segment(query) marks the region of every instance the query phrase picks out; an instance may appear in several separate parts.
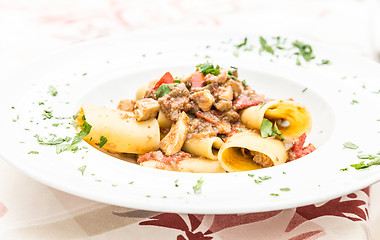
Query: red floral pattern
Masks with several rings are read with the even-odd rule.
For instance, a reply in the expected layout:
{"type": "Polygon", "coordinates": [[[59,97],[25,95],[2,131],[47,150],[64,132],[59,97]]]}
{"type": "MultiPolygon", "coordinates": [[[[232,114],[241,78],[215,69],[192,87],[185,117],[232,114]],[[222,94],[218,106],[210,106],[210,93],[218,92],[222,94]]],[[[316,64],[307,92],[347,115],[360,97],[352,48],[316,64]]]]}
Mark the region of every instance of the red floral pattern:
{"type": "MultiPolygon", "coordinates": [[[[274,211],[254,213],[244,214],[234,214],[214,215],[211,224],[206,231],[198,229],[202,223],[206,215],[188,214],[189,225],[183,217],[187,216],[174,213],[162,213],[154,216],[147,220],[141,221],[138,225],[155,226],[179,230],[183,232],[177,236],[177,240],[209,240],[215,238],[212,235],[223,230],[241,225],[258,223],[265,220],[270,221],[273,219],[273,224],[276,221],[274,217],[288,210],[282,210],[278,211],[274,211]]],[[[368,221],[368,213],[367,202],[358,198],[358,194],[349,194],[346,198],[342,197],[331,200],[321,205],[311,205],[295,208],[293,216],[284,230],[284,234],[292,232],[302,224],[308,221],[326,216],[334,216],[340,218],[345,218],[353,222],[360,221],[368,221]]],[[[325,232],[319,228],[317,229],[309,230],[293,236],[288,240],[313,240],[325,235],[325,232]]],[[[369,194],[369,187],[362,190],[368,197],[369,194]]]]}
{"type": "Polygon", "coordinates": [[[4,216],[7,212],[7,209],[4,204],[0,202],[0,217],[4,216]]]}

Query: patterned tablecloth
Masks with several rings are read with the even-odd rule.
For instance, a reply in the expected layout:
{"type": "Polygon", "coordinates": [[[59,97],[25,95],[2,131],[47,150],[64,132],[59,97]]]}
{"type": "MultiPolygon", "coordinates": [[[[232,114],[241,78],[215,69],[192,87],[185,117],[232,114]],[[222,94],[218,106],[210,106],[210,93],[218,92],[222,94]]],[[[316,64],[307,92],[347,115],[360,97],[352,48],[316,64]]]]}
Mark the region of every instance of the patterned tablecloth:
{"type": "MultiPolygon", "coordinates": [[[[229,28],[254,31],[265,34],[282,35],[289,35],[308,38],[340,49],[375,59],[378,57],[379,21],[380,11],[376,1],[337,0],[333,1],[306,1],[294,0],[288,1],[210,0],[206,1],[166,0],[162,1],[136,0],[81,0],[51,1],[1,0],[0,5],[0,81],[5,81],[8,74],[37,57],[71,44],[111,35],[160,28],[172,30],[187,28],[195,29],[203,26],[227,29],[229,28]]],[[[310,239],[371,239],[370,235],[379,236],[378,231],[373,226],[380,223],[378,219],[380,211],[375,203],[370,209],[369,187],[360,191],[325,202],[291,209],[258,213],[223,215],[181,214],[153,212],[117,207],[87,200],[64,193],[41,184],[28,177],[0,158],[0,239],[8,240],[29,239],[189,239],[289,239],[295,240],[310,239]]],[[[375,184],[371,189],[371,203],[380,197],[375,184]]]]}

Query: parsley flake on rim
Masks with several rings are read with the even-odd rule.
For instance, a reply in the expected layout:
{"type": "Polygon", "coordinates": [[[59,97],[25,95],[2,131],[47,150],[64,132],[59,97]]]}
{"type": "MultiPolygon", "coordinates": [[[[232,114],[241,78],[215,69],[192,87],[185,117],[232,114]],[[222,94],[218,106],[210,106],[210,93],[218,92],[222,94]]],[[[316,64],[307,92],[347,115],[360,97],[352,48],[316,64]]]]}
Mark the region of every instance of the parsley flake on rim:
{"type": "Polygon", "coordinates": [[[79,143],[82,139],[88,135],[91,130],[92,126],[86,122],[85,122],[81,125],[78,126],[81,127],[81,131],[78,133],[76,135],[73,139],[71,143],[62,143],[57,145],[56,148],[56,153],[58,154],[65,151],[71,151],[75,152],[75,151],[79,150],[77,143],[79,143]]]}
{"type": "Polygon", "coordinates": [[[268,45],[267,41],[266,41],[261,35],[259,39],[260,41],[261,47],[259,51],[260,53],[264,51],[265,51],[273,55],[274,55],[274,51],[272,47],[268,45]]]}
{"type": "Polygon", "coordinates": [[[247,37],[245,37],[243,42],[237,45],[234,46],[238,49],[242,47],[247,45],[247,39],[248,41],[247,37]]]}
{"type": "Polygon", "coordinates": [[[37,151],[31,151],[26,154],[39,154],[39,152],[37,151]]]}
{"type": "Polygon", "coordinates": [[[203,182],[204,182],[202,178],[200,178],[199,180],[198,178],[196,185],[193,186],[193,190],[195,194],[199,194],[201,193],[201,189],[203,182]]]}
{"type": "Polygon", "coordinates": [[[298,55],[302,56],[308,62],[316,57],[313,55],[313,51],[311,46],[300,41],[297,40],[293,42],[292,45],[298,49],[298,52],[295,53],[295,55],[298,55]]]}
{"type": "Polygon", "coordinates": [[[53,85],[49,86],[48,93],[52,96],[57,96],[58,94],[58,93],[57,89],[53,86],[51,86],[53,85]]]}
{"type": "Polygon", "coordinates": [[[84,174],[84,172],[87,166],[85,165],[82,166],[77,169],[82,173],[82,177],[84,174]]]}
{"type": "Polygon", "coordinates": [[[346,142],[343,144],[344,148],[353,149],[358,149],[359,147],[353,143],[351,142],[346,142]]]}

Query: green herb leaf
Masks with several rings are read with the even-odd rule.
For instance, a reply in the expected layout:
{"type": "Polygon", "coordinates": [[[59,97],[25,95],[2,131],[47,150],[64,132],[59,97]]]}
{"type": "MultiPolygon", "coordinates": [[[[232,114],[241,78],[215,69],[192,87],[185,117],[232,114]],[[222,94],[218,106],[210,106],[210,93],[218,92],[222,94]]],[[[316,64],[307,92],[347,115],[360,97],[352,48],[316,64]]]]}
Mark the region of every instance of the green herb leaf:
{"type": "Polygon", "coordinates": [[[260,129],[261,135],[264,138],[271,137],[273,133],[272,127],[273,129],[273,123],[267,119],[265,118],[263,118],[263,121],[262,121],[260,129]]]}
{"type": "Polygon", "coordinates": [[[243,42],[237,45],[235,45],[237,49],[238,47],[238,49],[246,45],[247,43],[247,37],[245,37],[243,42]]]}
{"type": "Polygon", "coordinates": [[[280,188],[280,191],[290,191],[290,188],[280,188]]]}
{"type": "Polygon", "coordinates": [[[279,130],[276,123],[273,126],[273,123],[267,119],[265,118],[264,117],[260,128],[261,135],[263,138],[279,136],[281,140],[284,140],[284,138],[282,134],[279,130]]]}
{"type": "Polygon", "coordinates": [[[168,93],[172,91],[172,90],[171,86],[172,87],[178,84],[176,83],[172,83],[168,84],[161,84],[158,89],[156,95],[157,100],[158,98],[162,97],[168,93]]]}
{"type": "Polygon", "coordinates": [[[353,143],[351,142],[346,142],[343,144],[344,148],[353,149],[358,149],[359,147],[353,143]]]}
{"type": "Polygon", "coordinates": [[[28,154],[39,154],[39,152],[37,151],[32,151],[28,152],[28,154]]]}
{"type": "Polygon", "coordinates": [[[260,175],[259,179],[260,179],[264,181],[264,180],[268,180],[272,178],[269,176],[263,176],[261,177],[260,175]]]}
{"type": "Polygon", "coordinates": [[[272,193],[269,195],[273,196],[277,196],[276,197],[280,195],[276,193],[272,193]]]}
{"type": "Polygon", "coordinates": [[[277,136],[276,135],[280,137],[281,140],[284,140],[284,136],[282,134],[279,130],[276,123],[274,123],[273,130],[273,136],[277,136]]]}
{"type": "Polygon", "coordinates": [[[260,36],[259,40],[260,40],[261,47],[259,51],[261,51],[259,52],[265,51],[273,55],[274,53],[274,51],[272,47],[268,45],[266,40],[262,37],[260,36]]]}
{"type": "Polygon", "coordinates": [[[102,136],[100,138],[100,142],[96,145],[100,146],[98,147],[101,148],[107,143],[108,139],[106,137],[102,136]]]}
{"type": "Polygon", "coordinates": [[[48,119],[49,119],[53,118],[52,111],[50,110],[44,110],[44,113],[41,115],[44,117],[43,120],[48,119]]]}
{"type": "Polygon", "coordinates": [[[366,163],[363,161],[357,164],[355,164],[349,165],[352,167],[356,169],[356,170],[365,169],[370,167],[374,165],[380,165],[380,157],[376,156],[375,156],[373,161],[371,161],[367,163],[366,163]]]}
{"type": "Polygon", "coordinates": [[[87,166],[85,165],[82,166],[77,169],[82,173],[82,177],[84,174],[84,172],[87,166]]]}
{"type": "Polygon", "coordinates": [[[201,192],[201,188],[203,183],[203,179],[201,178],[199,179],[198,179],[196,184],[197,185],[193,186],[193,190],[195,194],[200,194],[201,192]]]}
{"type": "Polygon", "coordinates": [[[205,75],[207,74],[211,74],[217,76],[219,74],[220,70],[220,68],[218,64],[214,69],[214,65],[210,63],[203,63],[205,64],[200,64],[196,66],[199,72],[205,74],[205,75]]]}
{"type": "Polygon", "coordinates": [[[44,145],[58,145],[65,142],[69,142],[71,139],[70,137],[60,138],[54,138],[54,137],[50,139],[40,137],[38,134],[34,135],[34,136],[37,140],[39,144],[44,145]]]}
{"type": "Polygon", "coordinates": [[[92,126],[86,122],[84,122],[82,126],[81,124],[81,128],[82,128],[80,132],[76,134],[76,135],[73,140],[71,144],[72,145],[79,143],[82,139],[88,135],[91,130],[92,126]]]}
{"type": "Polygon", "coordinates": [[[230,77],[232,79],[237,80],[237,79],[230,70],[229,72],[228,70],[228,77],[230,77]]]}
{"type": "Polygon", "coordinates": [[[305,44],[297,40],[292,43],[292,45],[297,48],[298,48],[298,53],[297,51],[296,55],[300,55],[307,61],[309,61],[315,58],[314,54],[313,56],[313,51],[311,46],[307,44],[305,44]]]}
{"type": "Polygon", "coordinates": [[[326,65],[331,64],[330,60],[324,59],[322,59],[321,63],[317,64],[318,65],[326,65]]]}
{"type": "Polygon", "coordinates": [[[58,92],[56,88],[53,86],[49,86],[48,93],[49,93],[53,96],[57,96],[58,92]]]}

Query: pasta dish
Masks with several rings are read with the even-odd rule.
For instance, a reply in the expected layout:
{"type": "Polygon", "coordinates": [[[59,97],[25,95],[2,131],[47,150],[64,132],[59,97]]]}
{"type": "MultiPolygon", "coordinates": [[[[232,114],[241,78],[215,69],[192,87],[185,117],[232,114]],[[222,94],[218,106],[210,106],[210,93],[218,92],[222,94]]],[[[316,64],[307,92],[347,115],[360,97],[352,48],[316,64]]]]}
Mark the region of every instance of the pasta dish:
{"type": "Polygon", "coordinates": [[[230,172],[245,171],[276,166],[303,157],[316,149],[311,143],[305,144],[306,138],[312,127],[312,122],[310,113],[303,105],[291,99],[280,100],[267,98],[265,95],[258,93],[244,81],[239,80],[237,68],[225,69],[210,63],[198,64],[194,72],[180,77],[168,72],[158,79],[150,82],[141,87],[136,94],[136,99],[121,99],[116,109],[86,104],[82,105],[75,119],[78,132],[85,128],[90,129],[83,139],[93,146],[112,153],[125,153],[134,154],[139,165],[158,169],[187,172],[230,172]]]}

